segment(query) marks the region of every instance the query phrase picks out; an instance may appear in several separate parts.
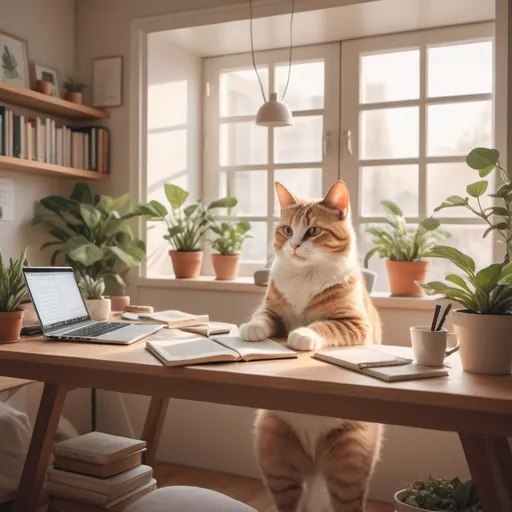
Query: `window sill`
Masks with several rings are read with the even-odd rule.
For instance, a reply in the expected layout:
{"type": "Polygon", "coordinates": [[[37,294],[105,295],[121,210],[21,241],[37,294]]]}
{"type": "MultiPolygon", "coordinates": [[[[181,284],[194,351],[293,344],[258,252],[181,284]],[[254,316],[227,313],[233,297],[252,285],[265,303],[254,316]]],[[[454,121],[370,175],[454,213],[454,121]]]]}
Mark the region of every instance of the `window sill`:
{"type": "MultiPolygon", "coordinates": [[[[263,294],[267,288],[255,285],[252,277],[239,277],[235,280],[231,281],[217,281],[213,276],[202,276],[196,279],[154,278],[137,278],[132,280],[137,287],[154,288],[187,289],[185,290],[205,290],[219,292],[237,292],[263,294]]],[[[373,292],[371,297],[376,307],[386,309],[417,310],[431,310],[436,299],[431,297],[394,297],[386,292],[373,292]]]]}

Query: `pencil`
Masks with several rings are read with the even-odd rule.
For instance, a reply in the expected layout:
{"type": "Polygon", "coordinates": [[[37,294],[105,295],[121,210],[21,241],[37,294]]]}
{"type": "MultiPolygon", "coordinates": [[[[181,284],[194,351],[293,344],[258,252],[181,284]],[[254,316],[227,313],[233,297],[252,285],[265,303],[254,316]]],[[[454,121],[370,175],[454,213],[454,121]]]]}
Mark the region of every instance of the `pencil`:
{"type": "Polygon", "coordinates": [[[443,325],[452,306],[452,305],[453,304],[449,303],[446,308],[441,318],[441,320],[437,328],[437,331],[440,331],[443,325]]]}
{"type": "Polygon", "coordinates": [[[431,327],[431,331],[435,331],[436,329],[436,324],[441,308],[441,307],[439,304],[435,306],[435,311],[431,327]]]}

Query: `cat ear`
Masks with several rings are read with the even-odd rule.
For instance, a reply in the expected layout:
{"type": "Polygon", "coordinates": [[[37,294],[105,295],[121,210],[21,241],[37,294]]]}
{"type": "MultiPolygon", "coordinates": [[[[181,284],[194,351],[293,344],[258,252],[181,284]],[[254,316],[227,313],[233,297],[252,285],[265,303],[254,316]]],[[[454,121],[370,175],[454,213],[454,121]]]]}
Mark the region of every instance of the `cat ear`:
{"type": "Polygon", "coordinates": [[[349,194],[348,189],[346,185],[343,181],[339,180],[332,185],[321,203],[330,208],[338,210],[341,218],[345,218],[348,212],[349,206],[349,194]]]}
{"type": "Polygon", "coordinates": [[[283,185],[276,181],[275,187],[281,209],[285,208],[292,205],[297,204],[297,200],[295,198],[283,185]]]}

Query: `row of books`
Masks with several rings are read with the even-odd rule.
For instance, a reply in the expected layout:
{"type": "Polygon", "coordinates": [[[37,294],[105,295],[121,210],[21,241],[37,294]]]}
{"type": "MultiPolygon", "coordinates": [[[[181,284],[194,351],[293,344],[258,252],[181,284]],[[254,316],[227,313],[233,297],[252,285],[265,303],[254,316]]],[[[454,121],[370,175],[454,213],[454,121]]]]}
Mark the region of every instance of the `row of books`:
{"type": "Polygon", "coordinates": [[[105,173],[109,173],[109,130],[103,127],[69,127],[65,125],[57,127],[54,119],[21,115],[16,113],[4,106],[0,106],[0,155],[20,158],[79,169],[95,171],[105,173]]]}

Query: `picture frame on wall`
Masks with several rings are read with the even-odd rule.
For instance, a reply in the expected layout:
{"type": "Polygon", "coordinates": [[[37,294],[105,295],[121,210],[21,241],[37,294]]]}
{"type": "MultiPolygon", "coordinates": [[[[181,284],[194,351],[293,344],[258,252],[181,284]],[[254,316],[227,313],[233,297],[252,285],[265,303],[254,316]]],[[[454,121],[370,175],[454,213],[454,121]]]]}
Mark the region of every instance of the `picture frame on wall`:
{"type": "Polygon", "coordinates": [[[93,63],[93,106],[97,108],[112,107],[118,107],[122,105],[122,84],[123,62],[122,56],[96,58],[93,63]]]}
{"type": "Polygon", "coordinates": [[[57,71],[53,69],[46,67],[36,63],[33,63],[33,87],[35,87],[38,80],[44,81],[52,84],[52,91],[51,95],[55,97],[60,97],[60,90],[57,71]]]}
{"type": "Polygon", "coordinates": [[[0,80],[11,84],[27,88],[30,88],[29,66],[28,57],[27,42],[22,39],[4,32],[0,31],[0,80]]]}

